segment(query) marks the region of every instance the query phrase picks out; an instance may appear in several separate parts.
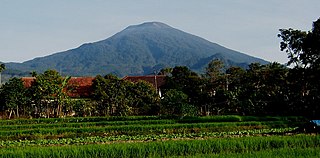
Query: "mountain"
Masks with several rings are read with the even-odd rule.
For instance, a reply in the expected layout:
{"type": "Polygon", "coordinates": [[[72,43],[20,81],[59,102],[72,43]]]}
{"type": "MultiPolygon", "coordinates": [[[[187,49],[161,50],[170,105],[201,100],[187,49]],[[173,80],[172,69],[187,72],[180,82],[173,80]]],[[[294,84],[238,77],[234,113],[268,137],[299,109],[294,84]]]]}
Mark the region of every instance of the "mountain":
{"type": "Polygon", "coordinates": [[[92,43],[84,44],[77,48],[43,57],[37,58],[21,63],[7,63],[7,67],[11,69],[16,69],[22,71],[34,71],[41,72],[50,69],[55,69],[61,72],[65,75],[80,76],[94,76],[98,74],[104,75],[109,73],[113,73],[119,76],[130,75],[138,75],[149,74],[156,70],[166,67],[173,67],[179,65],[187,66],[195,71],[202,71],[210,61],[217,58],[223,60],[227,65],[238,66],[246,66],[251,63],[258,62],[264,64],[268,62],[224,47],[206,40],[197,36],[179,30],[160,22],[147,22],[142,24],[129,26],[122,31],[104,40],[92,43]]]}

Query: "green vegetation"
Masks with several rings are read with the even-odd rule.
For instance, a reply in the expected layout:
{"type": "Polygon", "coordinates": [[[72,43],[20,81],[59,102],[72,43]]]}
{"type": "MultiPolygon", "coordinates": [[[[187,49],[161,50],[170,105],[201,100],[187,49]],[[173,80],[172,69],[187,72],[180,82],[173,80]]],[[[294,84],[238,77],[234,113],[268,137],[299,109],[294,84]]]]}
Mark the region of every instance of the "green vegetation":
{"type": "Polygon", "coordinates": [[[222,122],[230,122],[253,121],[306,121],[305,117],[289,116],[284,117],[270,116],[248,116],[228,115],[219,115],[215,116],[208,116],[198,117],[188,116],[184,117],[172,116],[123,116],[101,117],[77,117],[55,118],[48,118],[26,119],[18,119],[4,120],[0,120],[0,125],[13,125],[36,124],[43,124],[43,123],[47,124],[68,123],[94,122],[115,121],[129,121],[152,120],[170,120],[175,122],[184,123],[189,123],[222,122]]]}
{"type": "Polygon", "coordinates": [[[154,133],[158,134],[163,133],[188,133],[193,131],[206,132],[210,131],[214,132],[227,131],[231,131],[251,129],[258,128],[258,129],[269,128],[277,128],[289,125],[284,125],[283,126],[284,122],[272,122],[268,123],[254,122],[245,122],[241,123],[208,123],[186,124],[175,124],[153,125],[141,125],[143,124],[135,125],[113,126],[102,127],[94,126],[85,127],[86,125],[78,127],[70,127],[48,128],[42,128],[15,130],[10,130],[0,131],[0,138],[12,135],[16,136],[23,135],[23,136],[30,135],[40,134],[45,135],[56,135],[68,133],[74,133],[78,135],[82,135],[87,133],[90,134],[98,134],[100,135],[108,133],[108,135],[121,134],[131,135],[136,134],[147,134],[154,133]]]}
{"type": "Polygon", "coordinates": [[[312,149],[316,150],[319,147],[320,137],[315,135],[295,134],[297,127],[305,123],[305,118],[301,117],[277,117],[273,116],[267,117],[227,115],[223,116],[190,117],[170,116],[138,116],[90,117],[49,118],[29,119],[0,120],[0,157],[80,157],[102,157],[159,157],[182,156],[214,156],[218,154],[227,155],[236,153],[247,154],[260,154],[261,150],[281,150],[285,151],[289,148],[306,148],[310,149],[309,154],[313,154],[312,149]]]}
{"type": "MultiPolygon", "coordinates": [[[[282,150],[282,153],[292,149],[292,147],[301,149],[295,152],[297,153],[301,152],[310,154],[312,156],[316,156],[319,148],[320,140],[320,136],[285,136],[283,137],[275,136],[269,137],[254,137],[232,138],[221,138],[201,140],[188,140],[170,141],[148,142],[124,143],[117,143],[105,145],[103,144],[99,145],[67,146],[39,147],[28,147],[20,148],[18,151],[13,148],[4,148],[0,149],[3,157],[158,157],[181,156],[189,156],[197,154],[223,154],[242,153],[247,154],[251,151],[256,151],[256,152],[268,150],[282,150]],[[302,151],[302,149],[306,148],[308,149],[306,151],[302,151]]],[[[257,154],[266,154],[266,152],[257,154]]]]}
{"type": "Polygon", "coordinates": [[[46,145],[44,146],[57,145],[69,145],[78,144],[78,145],[98,143],[105,143],[117,141],[152,141],[170,139],[186,139],[208,138],[219,137],[242,136],[250,136],[266,134],[279,134],[292,131],[297,128],[276,128],[274,129],[259,129],[239,131],[229,132],[211,132],[189,133],[168,134],[146,135],[132,135],[134,136],[126,135],[119,135],[103,137],[102,136],[86,137],[67,138],[51,139],[45,139],[23,140],[14,140],[10,141],[6,140],[0,141],[0,147],[25,146],[39,146],[46,145]]]}
{"type": "Polygon", "coordinates": [[[256,157],[263,158],[275,158],[292,157],[290,158],[296,157],[300,157],[317,158],[320,156],[320,152],[319,154],[320,149],[319,147],[313,148],[298,148],[294,147],[296,148],[287,148],[273,149],[257,151],[247,151],[239,153],[229,153],[209,154],[201,154],[189,156],[172,156],[175,158],[202,158],[258,158],[256,157]]]}
{"type": "Polygon", "coordinates": [[[305,123],[304,118],[298,117],[268,117],[238,116],[233,115],[229,116],[218,116],[196,117],[188,117],[178,118],[170,117],[142,116],[118,117],[81,117],[37,119],[0,120],[0,140],[22,140],[26,139],[30,140],[46,138],[52,139],[59,138],[74,138],[98,136],[100,137],[125,135],[132,136],[138,135],[173,134],[180,134],[205,133],[204,135],[211,135],[210,133],[215,133],[213,135],[226,135],[222,132],[231,132],[243,131],[241,132],[256,130],[268,131],[270,129],[274,130],[281,129],[292,129],[305,123]]]}

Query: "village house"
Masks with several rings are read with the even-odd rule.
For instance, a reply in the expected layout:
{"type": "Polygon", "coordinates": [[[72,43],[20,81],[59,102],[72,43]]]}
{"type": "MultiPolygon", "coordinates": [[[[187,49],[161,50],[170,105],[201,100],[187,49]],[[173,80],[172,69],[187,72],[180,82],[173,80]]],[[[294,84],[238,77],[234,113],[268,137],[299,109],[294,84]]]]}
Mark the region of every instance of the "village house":
{"type": "MultiPolygon", "coordinates": [[[[71,77],[69,81],[68,82],[68,88],[72,90],[68,92],[68,96],[72,98],[89,98],[93,90],[92,87],[93,82],[95,78],[96,77],[71,77]]],[[[139,80],[145,81],[153,85],[159,95],[161,95],[160,87],[164,85],[165,83],[165,75],[148,75],[146,76],[126,76],[122,79],[125,80],[130,81],[135,83],[136,82],[141,81],[139,80]]],[[[35,77],[22,77],[21,80],[22,80],[25,87],[27,88],[31,87],[32,83],[35,79],[35,77]]]]}
{"type": "MultiPolygon", "coordinates": [[[[92,84],[95,77],[71,77],[69,81],[68,82],[68,89],[70,89],[69,93],[68,91],[68,96],[74,98],[86,98],[90,96],[92,92],[92,84]]],[[[25,87],[27,88],[31,87],[32,83],[35,79],[35,77],[22,77],[21,80],[22,80],[25,87]]]]}

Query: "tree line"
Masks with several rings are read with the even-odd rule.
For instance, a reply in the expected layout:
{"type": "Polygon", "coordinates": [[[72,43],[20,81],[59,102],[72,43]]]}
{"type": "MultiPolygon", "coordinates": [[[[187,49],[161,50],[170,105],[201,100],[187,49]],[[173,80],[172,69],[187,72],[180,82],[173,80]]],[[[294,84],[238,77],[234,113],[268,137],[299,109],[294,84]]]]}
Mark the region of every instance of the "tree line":
{"type": "Polygon", "coordinates": [[[320,111],[318,104],[320,100],[320,80],[320,18],[313,23],[313,29],[307,32],[293,29],[281,29],[278,37],[282,39],[280,46],[281,50],[286,52],[288,56],[288,67],[275,62],[264,65],[257,63],[250,64],[247,69],[236,67],[226,67],[220,60],[214,60],[209,63],[203,74],[199,74],[184,66],[163,69],[158,73],[166,76],[166,83],[161,88],[161,97],[151,84],[143,81],[135,83],[123,80],[111,74],[104,76],[97,75],[91,87],[93,91],[89,98],[68,98],[68,91],[72,91],[72,87],[68,87],[67,83],[70,77],[62,77],[57,71],[49,70],[41,74],[32,73],[35,79],[30,88],[25,88],[20,78],[12,78],[0,88],[0,108],[1,116],[9,118],[16,117],[52,117],[75,116],[117,116],[140,115],[175,115],[179,116],[236,114],[241,115],[301,115],[309,117],[317,117],[320,111]]]}

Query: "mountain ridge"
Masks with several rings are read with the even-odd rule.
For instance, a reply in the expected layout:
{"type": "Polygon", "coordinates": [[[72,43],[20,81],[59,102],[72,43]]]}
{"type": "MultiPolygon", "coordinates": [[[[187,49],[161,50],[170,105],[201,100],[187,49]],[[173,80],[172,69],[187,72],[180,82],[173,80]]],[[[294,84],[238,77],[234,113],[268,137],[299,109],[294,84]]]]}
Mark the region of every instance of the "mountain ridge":
{"type": "Polygon", "coordinates": [[[95,42],[83,44],[76,48],[42,57],[38,57],[21,63],[8,63],[8,68],[24,71],[44,71],[48,69],[55,69],[67,75],[80,76],[94,76],[98,74],[104,75],[109,73],[113,73],[119,76],[132,75],[140,75],[152,73],[154,68],[180,66],[182,65],[190,67],[193,71],[202,71],[209,61],[220,58],[228,62],[227,65],[235,66],[244,64],[245,63],[249,64],[253,62],[259,62],[263,64],[267,63],[267,61],[238,52],[209,41],[198,36],[187,33],[160,22],[146,22],[141,24],[128,26],[123,30],[106,39],[95,42]]]}

